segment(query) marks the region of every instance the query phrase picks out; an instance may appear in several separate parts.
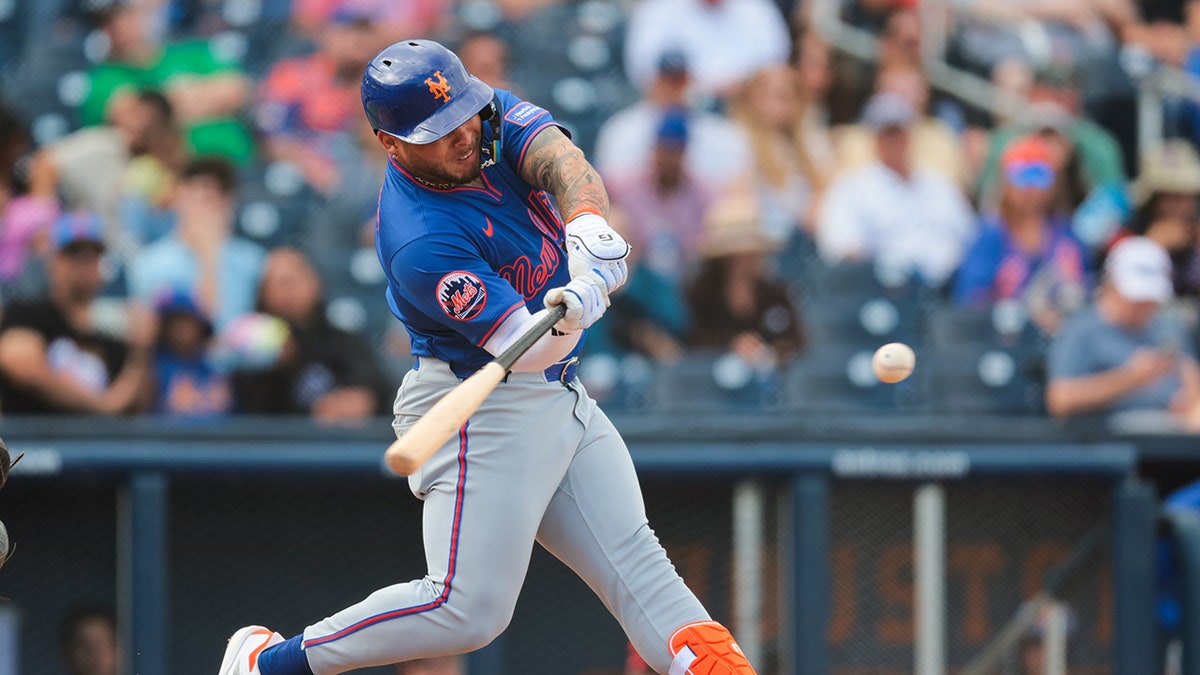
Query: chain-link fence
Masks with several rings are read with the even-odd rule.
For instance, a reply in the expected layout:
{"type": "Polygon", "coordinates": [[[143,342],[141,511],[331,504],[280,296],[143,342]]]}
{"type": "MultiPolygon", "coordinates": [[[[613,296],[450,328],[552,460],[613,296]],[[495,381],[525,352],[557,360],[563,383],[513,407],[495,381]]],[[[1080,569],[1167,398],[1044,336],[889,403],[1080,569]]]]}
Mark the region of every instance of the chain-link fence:
{"type": "MultiPolygon", "coordinates": [[[[1093,545],[1092,530],[1109,526],[1107,484],[1037,479],[1016,481],[970,481],[945,485],[945,525],[944,588],[946,664],[953,671],[965,667],[991,643],[1016,613],[1022,602],[1042,589],[1048,573],[1071,554],[1085,547],[1081,564],[1069,571],[1058,597],[1069,608],[1068,663],[1071,673],[1108,672],[1112,659],[1113,621],[1113,588],[1107,547],[1093,545]]],[[[832,492],[830,557],[832,612],[829,631],[832,671],[841,675],[914,673],[917,594],[915,590],[914,497],[917,485],[908,483],[838,482],[832,492]]],[[[1021,675],[1019,645],[1039,641],[1044,626],[1036,622],[1027,635],[1002,661],[999,673],[1021,675]]]]}
{"type": "MultiPolygon", "coordinates": [[[[231,631],[248,623],[264,623],[288,635],[385,585],[419,577],[424,570],[419,504],[402,481],[357,476],[204,477],[184,473],[171,477],[169,528],[169,666],[171,675],[212,675],[231,631]]],[[[1109,526],[1111,483],[1037,478],[1026,480],[968,480],[944,484],[946,667],[957,672],[984,651],[1059,562],[1077,550],[1093,530],[1109,526]]],[[[787,675],[793,632],[787,620],[792,579],[788,553],[794,545],[786,483],[771,480],[691,479],[650,474],[642,481],[650,520],[677,568],[714,617],[744,635],[760,675],[787,675]]],[[[118,583],[122,489],[116,477],[97,477],[11,483],[0,501],[19,551],[0,577],[0,595],[12,598],[0,610],[18,618],[20,674],[57,675],[65,672],[59,652],[59,622],[77,603],[102,604],[124,611],[118,583]]],[[[839,675],[913,673],[917,595],[914,585],[914,496],[919,485],[915,482],[838,479],[829,491],[829,624],[799,628],[826,632],[831,673],[839,675]]],[[[504,673],[621,674],[628,654],[628,641],[596,597],[569,569],[538,548],[511,624],[495,648],[504,673]]],[[[1067,608],[1067,660],[1071,673],[1108,673],[1113,662],[1114,602],[1109,546],[1105,542],[1069,572],[1057,595],[1067,608]]],[[[1011,649],[991,673],[1022,675],[1020,649],[1011,649]]]]}

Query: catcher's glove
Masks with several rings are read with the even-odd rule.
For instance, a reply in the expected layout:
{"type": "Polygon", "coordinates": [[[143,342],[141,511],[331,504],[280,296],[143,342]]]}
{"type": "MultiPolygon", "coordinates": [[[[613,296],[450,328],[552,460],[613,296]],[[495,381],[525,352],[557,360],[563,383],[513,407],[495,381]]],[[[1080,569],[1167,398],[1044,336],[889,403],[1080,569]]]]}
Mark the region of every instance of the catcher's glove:
{"type": "Polygon", "coordinates": [[[3,521],[0,521],[0,568],[1,570],[11,557],[15,547],[10,541],[8,533],[3,521]]]}
{"type": "MultiPolygon", "coordinates": [[[[0,489],[4,486],[7,480],[9,472],[14,465],[20,460],[23,455],[18,455],[15,460],[10,460],[10,456],[7,448],[2,438],[0,438],[0,489]]],[[[0,521],[0,569],[9,560],[15,547],[10,543],[7,531],[2,521],[0,521]]]]}
{"type": "Polygon", "coordinates": [[[10,461],[10,457],[9,452],[2,438],[0,438],[0,488],[4,487],[11,469],[23,456],[23,454],[19,455],[14,459],[10,461]]]}

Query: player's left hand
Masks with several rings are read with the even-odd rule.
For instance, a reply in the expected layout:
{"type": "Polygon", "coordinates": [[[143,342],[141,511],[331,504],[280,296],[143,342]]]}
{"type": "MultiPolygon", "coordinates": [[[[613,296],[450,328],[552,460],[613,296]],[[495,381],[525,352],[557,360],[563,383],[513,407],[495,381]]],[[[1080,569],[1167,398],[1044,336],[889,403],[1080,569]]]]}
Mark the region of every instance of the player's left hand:
{"type": "Polygon", "coordinates": [[[630,246],[622,236],[610,227],[604,217],[591,213],[583,213],[570,220],[565,226],[566,244],[569,256],[569,268],[572,278],[580,277],[589,272],[595,272],[604,280],[607,292],[611,293],[627,280],[628,272],[625,260],[630,251],[630,246]]]}
{"type": "Polygon", "coordinates": [[[563,303],[567,310],[565,316],[554,326],[560,331],[570,333],[590,327],[603,315],[609,303],[608,294],[604,287],[606,282],[596,273],[589,272],[579,277],[573,278],[566,286],[550,289],[542,299],[547,308],[563,303]]]}

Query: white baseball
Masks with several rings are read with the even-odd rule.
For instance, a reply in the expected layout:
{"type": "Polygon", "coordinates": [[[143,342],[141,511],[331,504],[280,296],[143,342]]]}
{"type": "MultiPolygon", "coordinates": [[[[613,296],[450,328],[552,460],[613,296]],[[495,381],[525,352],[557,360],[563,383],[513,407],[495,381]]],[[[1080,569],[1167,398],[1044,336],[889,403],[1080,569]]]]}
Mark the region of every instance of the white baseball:
{"type": "Polygon", "coordinates": [[[872,366],[875,376],[882,382],[891,384],[900,382],[907,378],[913,372],[915,365],[915,353],[908,345],[898,342],[882,345],[874,354],[872,360],[872,366]]]}

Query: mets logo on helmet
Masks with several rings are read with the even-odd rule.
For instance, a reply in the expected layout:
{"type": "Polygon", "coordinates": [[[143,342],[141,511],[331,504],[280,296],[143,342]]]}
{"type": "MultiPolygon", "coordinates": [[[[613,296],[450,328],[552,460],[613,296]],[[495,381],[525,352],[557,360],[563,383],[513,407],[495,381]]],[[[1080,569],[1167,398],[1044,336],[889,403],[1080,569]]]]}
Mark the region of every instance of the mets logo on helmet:
{"type": "Polygon", "coordinates": [[[439,70],[435,72],[433,76],[424,80],[424,82],[428,87],[435,99],[440,99],[444,102],[450,101],[450,86],[439,70]]]}
{"type": "Polygon", "coordinates": [[[444,312],[453,319],[464,321],[468,321],[476,317],[485,307],[487,300],[486,290],[481,280],[475,275],[465,271],[455,271],[444,276],[437,285],[437,299],[444,312]]]}

